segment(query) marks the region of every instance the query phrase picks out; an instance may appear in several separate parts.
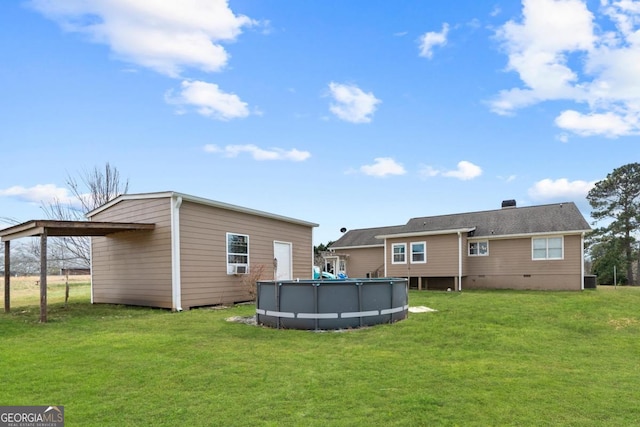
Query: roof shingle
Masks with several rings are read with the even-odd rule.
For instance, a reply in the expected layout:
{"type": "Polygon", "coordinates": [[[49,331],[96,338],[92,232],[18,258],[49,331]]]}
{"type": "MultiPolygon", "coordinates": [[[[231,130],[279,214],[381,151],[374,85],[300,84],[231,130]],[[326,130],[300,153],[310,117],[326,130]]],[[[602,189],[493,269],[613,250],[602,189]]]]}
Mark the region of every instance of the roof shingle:
{"type": "Polygon", "coordinates": [[[475,227],[474,237],[504,236],[543,233],[560,233],[590,231],[589,225],[573,202],[523,207],[513,207],[484,211],[445,215],[412,218],[405,225],[351,230],[346,233],[330,247],[335,248],[374,245],[382,245],[382,239],[376,239],[374,236],[421,233],[435,233],[448,230],[471,229],[475,227]]]}

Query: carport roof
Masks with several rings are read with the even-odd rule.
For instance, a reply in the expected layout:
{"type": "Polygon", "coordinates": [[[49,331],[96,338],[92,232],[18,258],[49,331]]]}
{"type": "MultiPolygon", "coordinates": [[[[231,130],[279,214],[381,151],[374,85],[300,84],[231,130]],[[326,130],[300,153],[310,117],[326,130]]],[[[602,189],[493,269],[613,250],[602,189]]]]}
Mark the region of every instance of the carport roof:
{"type": "Polygon", "coordinates": [[[0,230],[0,235],[1,241],[9,241],[17,238],[38,236],[43,235],[45,231],[48,236],[55,237],[94,236],[103,236],[114,233],[128,231],[151,230],[155,228],[155,224],[151,223],[133,223],[111,222],[77,221],[43,220],[32,220],[17,225],[0,230]]]}

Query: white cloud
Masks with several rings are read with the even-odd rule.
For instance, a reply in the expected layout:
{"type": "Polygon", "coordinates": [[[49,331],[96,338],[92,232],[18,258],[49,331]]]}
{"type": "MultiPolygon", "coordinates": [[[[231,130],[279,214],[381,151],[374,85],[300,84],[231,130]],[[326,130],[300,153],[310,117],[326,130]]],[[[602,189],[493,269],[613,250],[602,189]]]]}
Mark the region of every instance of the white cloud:
{"type": "Polygon", "coordinates": [[[31,6],[60,25],[64,30],[86,34],[91,41],[108,45],[115,56],[125,61],[174,77],[178,77],[184,68],[189,67],[207,72],[218,71],[226,65],[229,55],[220,43],[234,41],[244,28],[257,23],[246,16],[234,14],[226,0],[94,0],[90,1],[82,0],[31,0],[31,6]]]}
{"type": "Polygon", "coordinates": [[[573,110],[565,110],[555,120],[556,125],[561,128],[575,133],[582,136],[601,135],[612,137],[636,134],[638,130],[638,117],[622,117],[613,112],[583,114],[573,110]]]}
{"type": "Polygon", "coordinates": [[[561,129],[581,136],[600,135],[611,137],[640,134],[640,11],[639,3],[626,0],[601,0],[600,14],[596,17],[582,0],[523,0],[523,19],[518,22],[511,20],[498,29],[497,34],[508,56],[507,70],[517,72],[524,86],[503,90],[489,103],[492,110],[499,114],[512,114],[518,109],[549,100],[569,100],[584,106],[583,111],[570,110],[562,111],[554,122],[561,129]],[[607,27],[600,22],[608,18],[613,24],[613,29],[608,31],[602,30],[607,27]]]}
{"type": "Polygon", "coordinates": [[[237,95],[223,92],[219,89],[218,85],[201,81],[182,81],[180,93],[175,96],[171,90],[165,96],[165,101],[179,107],[178,112],[183,112],[183,108],[190,106],[194,107],[198,113],[204,116],[220,120],[226,121],[237,118],[243,118],[249,116],[249,111],[246,103],[242,101],[237,95]]]}
{"type": "Polygon", "coordinates": [[[385,157],[374,158],[374,163],[370,165],[364,165],[359,168],[361,172],[367,175],[379,177],[384,177],[390,175],[404,175],[406,171],[403,166],[403,165],[397,162],[393,158],[385,157]]]}
{"type": "Polygon", "coordinates": [[[419,50],[420,48],[419,56],[428,58],[432,58],[433,54],[433,48],[437,46],[442,46],[446,44],[449,27],[448,23],[444,23],[440,32],[427,32],[419,38],[419,50]]]}
{"type": "Polygon", "coordinates": [[[591,188],[595,185],[595,181],[589,182],[580,180],[570,181],[565,178],[555,180],[549,179],[544,179],[535,183],[528,191],[529,196],[536,201],[547,200],[571,200],[584,199],[591,188]]]}
{"type": "Polygon", "coordinates": [[[79,205],[79,201],[69,194],[69,189],[58,187],[54,184],[39,184],[28,188],[21,186],[15,186],[4,189],[0,189],[0,197],[11,197],[22,201],[47,205],[56,201],[58,201],[63,204],[68,204],[74,206],[79,205]]]}
{"type": "Polygon", "coordinates": [[[239,145],[228,145],[222,148],[212,144],[208,144],[203,147],[205,152],[212,153],[220,153],[227,157],[236,157],[242,153],[248,153],[252,156],[254,160],[260,161],[273,160],[285,160],[298,162],[307,160],[312,155],[307,151],[303,151],[295,149],[287,150],[279,148],[262,149],[253,144],[239,145]]]}
{"type": "Polygon", "coordinates": [[[510,175],[508,176],[498,176],[497,178],[504,181],[508,183],[511,182],[515,181],[517,179],[517,175],[510,175]]]}
{"type": "Polygon", "coordinates": [[[341,119],[353,123],[367,123],[371,122],[372,116],[381,100],[377,99],[371,92],[366,93],[355,85],[343,84],[332,82],[329,85],[330,94],[334,101],[330,106],[330,111],[341,119]]]}
{"type": "Polygon", "coordinates": [[[422,166],[419,172],[420,176],[424,177],[425,178],[434,177],[442,173],[441,172],[441,171],[431,166],[422,166]]]}
{"type": "Polygon", "coordinates": [[[460,161],[457,165],[457,170],[447,171],[442,173],[443,176],[457,178],[461,180],[470,180],[476,178],[482,174],[482,169],[478,166],[470,162],[466,161],[460,161]]]}
{"type": "Polygon", "coordinates": [[[468,161],[462,160],[457,165],[457,169],[453,170],[448,170],[438,169],[431,166],[423,166],[420,171],[420,175],[426,178],[440,175],[446,177],[456,178],[462,180],[471,180],[478,177],[482,174],[482,169],[478,166],[468,161]]]}

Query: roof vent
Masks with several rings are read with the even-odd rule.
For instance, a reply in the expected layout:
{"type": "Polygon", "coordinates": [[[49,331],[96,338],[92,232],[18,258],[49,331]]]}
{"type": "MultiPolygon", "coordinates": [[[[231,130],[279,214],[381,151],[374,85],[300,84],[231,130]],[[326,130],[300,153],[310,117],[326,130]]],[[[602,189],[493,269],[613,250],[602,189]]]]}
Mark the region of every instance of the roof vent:
{"type": "Polygon", "coordinates": [[[507,208],[515,208],[516,206],[516,200],[512,199],[508,199],[510,200],[503,200],[502,203],[501,207],[504,209],[507,208]]]}

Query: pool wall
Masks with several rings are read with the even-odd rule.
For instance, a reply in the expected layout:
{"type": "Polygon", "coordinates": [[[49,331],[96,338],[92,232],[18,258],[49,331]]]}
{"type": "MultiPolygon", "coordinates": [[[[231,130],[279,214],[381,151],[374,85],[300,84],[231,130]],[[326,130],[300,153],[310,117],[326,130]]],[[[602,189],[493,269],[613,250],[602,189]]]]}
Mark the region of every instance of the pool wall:
{"type": "Polygon", "coordinates": [[[312,280],[288,281],[261,281],[257,283],[256,314],[257,323],[266,326],[289,329],[322,330],[353,328],[394,322],[404,319],[408,316],[408,284],[405,278],[385,278],[380,279],[312,280]]]}

